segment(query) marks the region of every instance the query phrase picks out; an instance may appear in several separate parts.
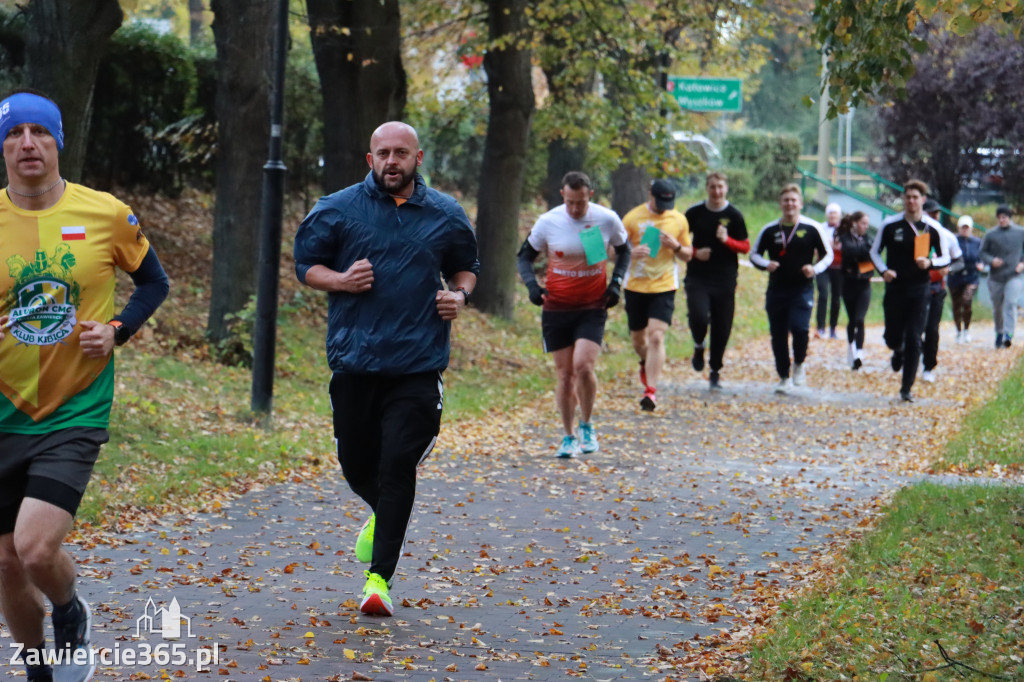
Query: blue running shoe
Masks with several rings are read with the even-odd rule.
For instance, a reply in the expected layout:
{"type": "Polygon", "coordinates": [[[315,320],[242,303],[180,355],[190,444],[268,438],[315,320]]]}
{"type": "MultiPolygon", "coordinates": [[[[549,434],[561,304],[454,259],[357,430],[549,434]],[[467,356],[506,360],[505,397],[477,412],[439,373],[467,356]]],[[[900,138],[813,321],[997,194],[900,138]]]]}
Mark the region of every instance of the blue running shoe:
{"type": "Polygon", "coordinates": [[[581,452],[586,454],[596,452],[599,448],[598,442],[596,436],[592,423],[579,421],[580,445],[581,452]]]}
{"type": "Polygon", "coordinates": [[[576,457],[580,451],[579,441],[573,434],[564,436],[561,444],[556,453],[557,457],[566,459],[576,457]]]}

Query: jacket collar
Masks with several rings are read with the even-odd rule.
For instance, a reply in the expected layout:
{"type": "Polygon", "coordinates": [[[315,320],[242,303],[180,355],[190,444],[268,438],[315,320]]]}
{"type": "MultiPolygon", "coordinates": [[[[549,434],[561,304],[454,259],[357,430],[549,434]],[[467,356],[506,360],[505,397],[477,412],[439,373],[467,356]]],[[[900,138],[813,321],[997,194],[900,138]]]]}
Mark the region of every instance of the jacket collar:
{"type": "MultiPolygon", "coordinates": [[[[381,189],[374,180],[371,172],[368,173],[363,182],[364,191],[373,198],[377,200],[384,200],[393,201],[391,195],[381,189]]],[[[424,205],[426,201],[427,188],[423,177],[417,172],[414,179],[414,192],[406,202],[416,205],[424,205]]]]}

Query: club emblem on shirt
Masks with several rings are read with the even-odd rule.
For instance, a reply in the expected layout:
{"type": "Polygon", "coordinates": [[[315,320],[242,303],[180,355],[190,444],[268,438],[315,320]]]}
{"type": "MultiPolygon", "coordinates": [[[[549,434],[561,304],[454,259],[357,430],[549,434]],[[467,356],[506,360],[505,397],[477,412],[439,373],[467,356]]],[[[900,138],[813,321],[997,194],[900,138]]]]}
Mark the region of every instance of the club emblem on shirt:
{"type": "Polygon", "coordinates": [[[34,261],[30,262],[20,255],[11,256],[6,262],[14,284],[7,295],[6,306],[8,310],[10,333],[21,343],[32,345],[51,345],[62,341],[71,335],[77,322],[76,313],[80,300],[80,286],[72,280],[71,271],[77,262],[68,244],[60,243],[49,256],[44,250],[37,250],[34,261]]]}

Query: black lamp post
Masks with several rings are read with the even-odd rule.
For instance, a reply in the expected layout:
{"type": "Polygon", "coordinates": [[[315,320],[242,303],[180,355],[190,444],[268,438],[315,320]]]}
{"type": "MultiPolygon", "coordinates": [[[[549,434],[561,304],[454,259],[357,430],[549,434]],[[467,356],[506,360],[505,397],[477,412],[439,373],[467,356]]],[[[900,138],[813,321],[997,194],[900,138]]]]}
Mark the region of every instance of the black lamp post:
{"type": "Polygon", "coordinates": [[[278,0],[278,12],[275,35],[272,89],[271,122],[268,159],[263,168],[261,204],[261,241],[256,318],[254,332],[254,351],[251,406],[253,412],[263,415],[264,424],[269,424],[272,406],[279,282],[284,186],[286,168],[282,160],[282,135],[284,100],[283,93],[288,32],[288,0],[278,0]]]}

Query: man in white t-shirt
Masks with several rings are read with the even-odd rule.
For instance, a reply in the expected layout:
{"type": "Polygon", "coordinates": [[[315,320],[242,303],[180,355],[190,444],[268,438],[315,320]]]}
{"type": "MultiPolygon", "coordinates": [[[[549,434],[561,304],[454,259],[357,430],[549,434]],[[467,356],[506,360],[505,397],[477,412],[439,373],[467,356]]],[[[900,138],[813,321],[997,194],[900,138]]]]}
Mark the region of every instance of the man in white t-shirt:
{"type": "Polygon", "coordinates": [[[556,456],[566,458],[597,451],[598,443],[591,419],[597,390],[595,367],[601,348],[608,309],[617,304],[621,295],[621,285],[630,262],[630,247],[623,223],[615,212],[590,201],[593,191],[589,176],[573,170],[563,177],[561,193],[564,203],[539,217],[519,251],[517,263],[520,275],[528,290],[531,302],[542,307],[542,333],[545,352],[552,352],[557,374],[556,399],[565,433],[556,456]],[[536,278],[532,264],[542,252],[547,256],[547,269],[543,288],[536,278]],[[607,275],[608,245],[614,248],[616,256],[610,284],[607,275]],[[577,405],[579,409],[579,432],[574,431],[577,405]]]}

